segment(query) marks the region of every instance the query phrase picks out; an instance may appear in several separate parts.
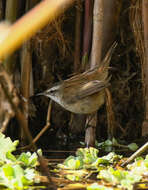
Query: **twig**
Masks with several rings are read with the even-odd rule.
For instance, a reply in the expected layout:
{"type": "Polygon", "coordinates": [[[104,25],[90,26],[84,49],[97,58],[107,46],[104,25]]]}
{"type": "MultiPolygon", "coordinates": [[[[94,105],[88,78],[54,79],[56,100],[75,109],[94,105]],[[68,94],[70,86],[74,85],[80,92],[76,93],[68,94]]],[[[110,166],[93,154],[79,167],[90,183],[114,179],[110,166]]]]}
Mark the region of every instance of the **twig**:
{"type": "Polygon", "coordinates": [[[135,159],[135,157],[139,156],[140,155],[145,151],[148,150],[148,142],[146,143],[139,149],[133,154],[121,165],[122,167],[128,164],[135,159]]]}
{"type": "MultiPolygon", "coordinates": [[[[4,92],[2,92],[3,90],[1,84],[0,87],[0,92],[1,90],[0,99],[0,112],[4,112],[2,114],[4,117],[4,121],[2,121],[1,125],[0,132],[4,133],[6,129],[9,122],[11,118],[13,118],[15,114],[11,107],[10,103],[6,100],[4,92]]],[[[17,96],[16,95],[14,90],[15,90],[11,82],[10,78],[6,72],[2,71],[1,73],[0,71],[1,83],[4,79],[4,82],[6,82],[6,85],[8,90],[12,97],[13,101],[15,105],[19,105],[19,100],[17,96]]],[[[2,70],[5,68],[1,67],[2,70]]]]}
{"type": "Polygon", "coordinates": [[[6,118],[2,124],[1,129],[0,127],[0,132],[3,133],[4,133],[11,118],[12,118],[13,114],[6,113],[5,118],[6,118]]]}
{"type": "Polygon", "coordinates": [[[2,89],[4,92],[5,96],[9,102],[13,110],[15,111],[16,117],[20,125],[23,129],[28,139],[28,140],[35,150],[37,149],[36,145],[33,143],[32,138],[32,137],[28,128],[26,119],[24,115],[21,111],[19,107],[16,107],[16,106],[13,102],[9,94],[9,93],[5,87],[3,83],[1,83],[2,89]]]}
{"type": "MultiPolygon", "coordinates": [[[[55,189],[55,186],[52,181],[50,177],[48,169],[47,164],[45,161],[44,157],[39,155],[36,150],[37,150],[37,148],[35,144],[32,139],[32,137],[28,128],[27,121],[24,115],[20,110],[18,106],[17,108],[16,106],[11,99],[11,98],[7,90],[3,84],[2,82],[1,84],[3,92],[4,90],[5,96],[11,105],[13,110],[15,111],[16,117],[21,127],[23,127],[24,132],[25,132],[28,139],[31,145],[29,146],[33,146],[34,150],[35,150],[37,155],[38,155],[38,161],[39,161],[42,172],[44,172],[46,175],[48,179],[49,185],[50,186],[55,189]]],[[[50,107],[51,107],[49,104],[49,110],[47,116],[47,123],[49,123],[49,122],[50,116],[49,118],[50,112],[50,107]]]]}
{"type": "Polygon", "coordinates": [[[51,112],[51,106],[52,102],[50,99],[50,103],[49,103],[47,115],[46,124],[44,127],[33,140],[34,143],[38,142],[37,141],[43,134],[50,126],[50,122],[51,112]]]}
{"type": "MultiPolygon", "coordinates": [[[[50,126],[50,122],[51,112],[51,106],[52,102],[50,99],[50,103],[49,103],[47,115],[46,124],[43,129],[39,132],[33,140],[33,143],[36,143],[39,139],[50,126]]],[[[30,143],[29,145],[18,148],[19,151],[25,150],[30,148],[32,146],[30,143]]]]}

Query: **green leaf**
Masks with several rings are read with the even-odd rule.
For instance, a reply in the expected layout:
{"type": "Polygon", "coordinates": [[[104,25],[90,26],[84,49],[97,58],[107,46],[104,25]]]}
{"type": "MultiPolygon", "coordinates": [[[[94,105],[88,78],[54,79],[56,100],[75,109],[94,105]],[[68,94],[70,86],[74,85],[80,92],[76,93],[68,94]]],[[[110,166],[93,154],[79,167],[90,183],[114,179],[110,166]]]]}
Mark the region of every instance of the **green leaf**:
{"type": "Polygon", "coordinates": [[[113,188],[102,186],[104,185],[100,185],[96,183],[94,183],[86,188],[88,189],[86,190],[113,190],[113,188]]]}
{"type": "Polygon", "coordinates": [[[73,170],[77,169],[80,169],[82,165],[81,161],[82,163],[81,159],[78,158],[73,156],[68,157],[65,161],[64,164],[65,165],[66,165],[68,169],[75,169],[73,170]]]}
{"type": "Polygon", "coordinates": [[[133,151],[135,151],[139,148],[138,147],[136,143],[132,143],[128,145],[128,148],[133,151]]]}
{"type": "Polygon", "coordinates": [[[85,142],[80,141],[80,144],[84,146],[85,146],[85,142]]]}
{"type": "MultiPolygon", "coordinates": [[[[37,154],[35,153],[31,154],[30,152],[24,153],[21,154],[18,158],[13,155],[12,152],[12,151],[16,150],[16,147],[18,143],[18,141],[14,141],[13,143],[9,137],[4,137],[6,136],[1,133],[0,134],[0,147],[1,145],[0,152],[0,186],[3,187],[8,187],[6,188],[18,190],[26,188],[28,189],[28,185],[32,185],[32,184],[35,180],[35,169],[33,169],[38,163],[37,154]]],[[[42,154],[41,150],[38,150],[38,154],[41,155],[43,155],[42,154]]]]}
{"type": "Polygon", "coordinates": [[[73,174],[69,174],[65,176],[67,177],[66,178],[72,181],[79,181],[81,179],[80,176],[72,175],[73,174]]]}
{"type": "Polygon", "coordinates": [[[111,164],[120,160],[122,157],[121,155],[118,155],[113,152],[108,153],[106,156],[101,157],[104,159],[108,160],[110,164],[111,164]]]}
{"type": "Polygon", "coordinates": [[[99,151],[97,151],[99,150],[92,147],[89,148],[80,148],[76,151],[76,155],[80,158],[82,159],[85,164],[90,164],[94,162],[99,157],[97,156],[99,151]]]}
{"type": "Polygon", "coordinates": [[[104,149],[105,152],[109,152],[113,151],[113,147],[111,146],[105,146],[104,149]]]}
{"type": "Polygon", "coordinates": [[[69,163],[67,163],[69,168],[74,169],[79,169],[80,165],[80,160],[75,159],[77,160],[73,159],[72,159],[67,162],[69,163]]]}
{"type": "Polygon", "coordinates": [[[18,165],[14,165],[14,166],[11,164],[6,164],[1,168],[0,172],[1,180],[0,179],[0,184],[6,187],[13,189],[22,188],[23,186],[21,179],[22,179],[23,173],[23,169],[18,165]]]}
{"type": "Polygon", "coordinates": [[[21,163],[25,166],[28,166],[29,160],[28,161],[29,158],[27,154],[23,152],[22,154],[21,152],[21,154],[18,158],[17,160],[21,162],[23,162],[21,163]]]}
{"type": "Polygon", "coordinates": [[[118,146],[119,145],[118,141],[114,138],[112,138],[112,142],[114,146],[118,146]]]}
{"type": "Polygon", "coordinates": [[[105,146],[112,146],[113,144],[111,140],[106,140],[104,143],[105,146]]]}
{"type": "Polygon", "coordinates": [[[5,161],[7,160],[7,155],[6,157],[7,153],[11,153],[12,151],[16,150],[16,146],[18,145],[19,141],[14,141],[13,143],[9,137],[4,137],[6,136],[1,133],[0,134],[0,160],[5,161]]]}
{"type": "Polygon", "coordinates": [[[98,141],[95,141],[95,146],[100,147],[102,147],[104,144],[104,142],[98,143],[98,141]]]}
{"type": "Polygon", "coordinates": [[[24,174],[26,178],[27,179],[31,181],[35,178],[35,170],[33,169],[28,168],[24,170],[24,174]]]}
{"type": "Polygon", "coordinates": [[[136,159],[134,160],[136,161],[131,164],[128,164],[127,167],[134,175],[139,175],[137,176],[141,175],[141,176],[145,174],[146,172],[147,174],[148,168],[148,162],[147,157],[146,155],[145,159],[144,159],[140,157],[139,157],[136,159]]]}
{"type": "Polygon", "coordinates": [[[64,169],[71,169],[75,170],[80,169],[83,167],[83,162],[81,158],[72,156],[69,156],[64,162],[63,164],[58,164],[58,167],[64,169]]]}
{"type": "Polygon", "coordinates": [[[133,184],[131,184],[131,181],[127,179],[124,179],[122,180],[120,185],[118,185],[118,187],[123,188],[129,190],[133,190],[133,184]]]}
{"type": "Polygon", "coordinates": [[[10,179],[13,178],[14,174],[14,171],[11,165],[10,164],[6,164],[2,167],[3,173],[4,171],[4,176],[10,179]]]}
{"type": "Polygon", "coordinates": [[[148,168],[148,155],[147,155],[144,161],[144,165],[148,168]]]}
{"type": "Polygon", "coordinates": [[[109,140],[103,141],[105,142],[97,143],[97,145],[98,147],[104,149],[105,152],[111,152],[113,148],[113,144],[111,140],[107,139],[109,140]]]}
{"type": "Polygon", "coordinates": [[[99,158],[93,163],[93,165],[98,166],[101,164],[109,164],[109,161],[107,159],[99,158]]]}
{"type": "Polygon", "coordinates": [[[20,165],[15,165],[13,166],[14,172],[14,178],[12,182],[12,183],[14,186],[15,187],[21,187],[22,189],[23,185],[24,171],[21,167],[20,165]]]}
{"type": "Polygon", "coordinates": [[[143,161],[145,159],[143,157],[139,156],[140,157],[136,157],[135,160],[135,161],[139,161],[139,160],[143,161]]]}
{"type": "Polygon", "coordinates": [[[38,165],[38,158],[36,153],[33,153],[29,158],[29,165],[30,167],[34,167],[38,165]]]}
{"type": "Polygon", "coordinates": [[[106,170],[101,170],[99,175],[97,176],[98,178],[106,180],[108,182],[112,183],[112,185],[118,185],[120,187],[130,190],[132,189],[133,184],[140,181],[142,177],[141,175],[133,173],[132,171],[118,170],[116,170],[111,167],[106,170]]]}
{"type": "Polygon", "coordinates": [[[42,156],[42,150],[40,149],[38,149],[37,152],[39,156],[42,156]]]}
{"type": "Polygon", "coordinates": [[[38,158],[36,153],[31,154],[30,152],[25,153],[23,152],[17,159],[17,161],[21,162],[22,165],[28,167],[34,167],[38,165],[38,158]]]}
{"type": "Polygon", "coordinates": [[[9,161],[10,160],[14,162],[16,161],[16,157],[10,152],[8,152],[6,153],[6,157],[9,161]]]}

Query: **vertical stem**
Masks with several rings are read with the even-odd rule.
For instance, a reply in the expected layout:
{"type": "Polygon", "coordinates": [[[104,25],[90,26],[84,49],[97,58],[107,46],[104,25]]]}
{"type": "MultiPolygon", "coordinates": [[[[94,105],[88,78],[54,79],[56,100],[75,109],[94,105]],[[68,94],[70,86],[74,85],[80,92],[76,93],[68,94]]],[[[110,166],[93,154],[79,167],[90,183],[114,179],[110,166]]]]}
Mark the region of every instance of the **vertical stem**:
{"type": "Polygon", "coordinates": [[[146,62],[145,60],[144,71],[145,85],[146,89],[145,94],[145,120],[146,122],[144,126],[143,124],[142,134],[144,135],[148,134],[148,2],[147,0],[143,0],[142,3],[142,16],[143,20],[144,34],[144,38],[145,54],[145,58],[146,62]]]}
{"type": "Polygon", "coordinates": [[[7,0],[6,3],[6,12],[5,16],[8,21],[13,22],[15,21],[17,16],[17,12],[18,2],[17,1],[19,0],[12,0],[14,1],[10,0],[7,0]]]}
{"type": "Polygon", "coordinates": [[[109,48],[115,39],[117,33],[117,29],[119,22],[119,18],[122,2],[122,0],[111,0],[109,1],[104,1],[104,15],[105,15],[103,19],[103,34],[102,39],[103,37],[102,48],[102,53],[101,58],[102,60],[105,56],[109,48]]]}
{"type": "Polygon", "coordinates": [[[107,132],[108,136],[108,139],[112,139],[115,135],[115,118],[113,110],[112,97],[110,92],[109,89],[106,88],[105,90],[106,96],[106,104],[107,118],[108,128],[107,132]]]}
{"type": "MultiPolygon", "coordinates": [[[[29,41],[25,42],[22,49],[21,60],[21,91],[23,98],[24,96],[24,101],[22,102],[23,110],[25,115],[27,126],[28,128],[28,124],[29,108],[29,102],[28,102],[30,95],[30,85],[31,80],[32,62],[32,58],[31,43],[32,42],[29,41]]],[[[26,12],[30,9],[33,1],[27,0],[26,3],[26,12]]],[[[26,139],[24,135],[23,130],[21,133],[22,142],[23,144],[26,139]]]]}
{"type": "MultiPolygon", "coordinates": [[[[117,28],[117,23],[119,16],[116,11],[117,7],[118,4],[116,4],[114,3],[118,1],[112,0],[107,1],[101,0],[94,0],[93,19],[93,29],[92,42],[91,57],[90,55],[91,63],[91,68],[93,68],[102,64],[106,64],[104,63],[102,63],[102,57],[104,57],[105,56],[108,49],[108,48],[111,44],[114,40],[115,36],[115,32],[117,28]]],[[[91,120],[90,125],[94,127],[92,128],[95,129],[97,121],[96,116],[97,115],[94,115],[91,120]]],[[[88,136],[95,137],[95,130],[92,130],[90,127],[86,129],[86,133],[90,135],[88,136]],[[89,129],[90,133],[88,131],[89,129]]],[[[113,134],[109,134],[110,132],[113,133],[112,128],[113,130],[113,126],[109,124],[113,124],[113,122],[108,120],[109,121],[108,125],[108,136],[110,136],[113,134]]],[[[92,142],[92,137],[91,140],[91,144],[95,143],[95,139],[94,138],[92,142]]],[[[91,138],[85,138],[85,142],[91,138]]],[[[110,119],[111,119],[111,117],[107,117],[110,119]]],[[[111,107],[111,105],[107,105],[111,107]]],[[[110,111],[111,112],[113,110],[110,110],[110,111]]]]}
{"type": "Polygon", "coordinates": [[[2,0],[0,2],[0,22],[3,18],[3,5],[2,0]]]}
{"type": "MultiPolygon", "coordinates": [[[[120,9],[121,9],[122,1],[120,0],[111,0],[109,1],[104,1],[103,4],[103,16],[104,14],[103,21],[103,35],[101,36],[102,40],[101,55],[100,60],[102,61],[103,58],[107,56],[107,52],[111,45],[115,40],[116,35],[119,21],[120,9]]],[[[114,117],[112,97],[110,92],[107,88],[106,91],[106,105],[107,119],[108,131],[107,129],[108,138],[112,139],[115,135],[116,130],[115,125],[115,117],[114,117]]],[[[105,65],[108,66],[110,65],[105,65]]]]}
{"type": "Polygon", "coordinates": [[[26,116],[27,121],[28,119],[28,101],[30,94],[30,76],[31,66],[32,58],[30,53],[31,49],[30,46],[30,42],[26,42],[23,46],[22,50],[21,63],[21,92],[23,97],[25,98],[23,102],[23,106],[24,112],[26,116]]]}
{"type": "MultiPolygon", "coordinates": [[[[16,20],[17,16],[18,8],[18,0],[7,0],[6,2],[6,6],[5,19],[10,22],[12,23],[16,20]]],[[[13,74],[14,68],[14,66],[16,62],[16,55],[14,54],[6,58],[6,60],[4,62],[5,67],[8,73],[9,71],[9,74],[13,74]]]]}
{"type": "Polygon", "coordinates": [[[95,146],[96,134],[97,117],[97,116],[97,112],[94,113],[87,116],[86,124],[85,139],[85,143],[87,147],[91,147],[89,146],[93,147],[95,146]]]}
{"type": "Polygon", "coordinates": [[[88,58],[91,47],[90,48],[91,43],[92,31],[92,24],[93,8],[94,0],[85,0],[85,11],[84,26],[84,33],[83,37],[84,35],[83,42],[83,50],[82,57],[83,55],[82,60],[82,68],[83,66],[82,70],[83,70],[87,69],[85,67],[88,62],[88,58]]]}
{"type": "Polygon", "coordinates": [[[104,10],[103,4],[103,0],[95,0],[94,3],[93,20],[93,36],[92,43],[91,60],[91,68],[95,67],[101,63],[101,53],[102,45],[103,29],[103,12],[104,14],[103,10],[104,10]]]}
{"type": "MultiPolygon", "coordinates": [[[[97,66],[100,62],[101,54],[102,40],[103,22],[103,0],[94,0],[93,17],[93,28],[92,41],[91,58],[90,67],[93,68],[97,66]]],[[[97,112],[91,115],[91,116],[87,117],[87,122],[85,123],[89,123],[89,127],[86,128],[85,139],[85,144],[88,146],[93,146],[95,145],[96,133],[97,116],[97,112]],[[91,119],[89,118],[91,117],[91,119]]],[[[88,54],[88,41],[90,44],[87,37],[86,42],[84,39],[84,43],[85,47],[83,49],[84,56],[88,54]]],[[[84,21],[86,21],[85,26],[87,26],[87,20],[84,21]]],[[[86,31],[88,32],[91,30],[89,29],[86,31]]],[[[87,27],[91,27],[90,25],[87,27]]],[[[87,35],[89,34],[87,33],[86,33],[87,35]]],[[[87,3],[86,6],[87,8],[87,3]]]]}
{"type": "Polygon", "coordinates": [[[82,2],[79,0],[77,0],[76,3],[76,16],[75,31],[75,46],[74,61],[74,72],[77,72],[80,67],[80,58],[81,42],[81,31],[82,27],[81,29],[82,23],[82,2]]]}

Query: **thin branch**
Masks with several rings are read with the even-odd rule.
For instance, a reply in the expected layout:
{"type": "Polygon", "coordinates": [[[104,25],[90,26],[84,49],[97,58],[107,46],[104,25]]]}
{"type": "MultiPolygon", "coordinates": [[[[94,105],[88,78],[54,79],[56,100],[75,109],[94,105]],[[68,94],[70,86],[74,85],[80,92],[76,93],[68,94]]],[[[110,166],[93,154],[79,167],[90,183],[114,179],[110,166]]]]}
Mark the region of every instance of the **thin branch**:
{"type": "Polygon", "coordinates": [[[74,2],[74,0],[46,0],[42,1],[35,7],[25,15],[21,18],[9,28],[9,32],[6,38],[0,42],[0,59],[2,59],[4,58],[16,50],[24,41],[28,39],[35,34],[38,30],[42,28],[48,23],[52,21],[56,17],[60,14],[74,2]],[[32,20],[31,21],[31,22],[28,21],[32,20]]]}
{"type": "Polygon", "coordinates": [[[50,103],[49,103],[47,115],[46,124],[43,128],[33,140],[33,141],[35,144],[38,140],[43,134],[50,126],[51,110],[51,106],[52,102],[50,99],[50,103]]]}
{"type": "Polygon", "coordinates": [[[122,167],[128,164],[132,161],[137,157],[141,155],[141,154],[147,150],[148,150],[148,142],[146,143],[133,154],[122,164],[122,167]]]}
{"type": "MultiPolygon", "coordinates": [[[[33,140],[33,143],[36,143],[39,139],[45,132],[50,126],[51,111],[51,107],[52,101],[50,101],[48,108],[47,116],[46,123],[46,124],[43,128],[36,136],[33,140]]],[[[21,150],[22,151],[30,148],[31,146],[31,144],[29,145],[18,148],[19,152],[21,150]]]]}
{"type": "Polygon", "coordinates": [[[35,144],[34,144],[32,140],[33,140],[29,130],[28,128],[27,121],[24,115],[21,111],[20,108],[15,105],[12,100],[9,94],[9,93],[3,83],[1,83],[2,89],[5,95],[5,96],[10,104],[13,110],[15,111],[16,117],[20,125],[23,129],[25,133],[27,138],[28,138],[28,140],[35,150],[37,149],[35,144]]]}

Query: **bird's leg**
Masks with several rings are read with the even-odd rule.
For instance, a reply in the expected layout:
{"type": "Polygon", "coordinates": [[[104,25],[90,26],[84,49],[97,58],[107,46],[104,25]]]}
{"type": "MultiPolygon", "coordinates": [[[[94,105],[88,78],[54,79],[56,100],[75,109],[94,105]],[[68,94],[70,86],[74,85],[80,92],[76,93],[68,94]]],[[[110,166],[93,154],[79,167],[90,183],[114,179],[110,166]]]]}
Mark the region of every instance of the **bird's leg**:
{"type": "Polygon", "coordinates": [[[85,143],[87,147],[91,147],[89,146],[94,147],[95,145],[96,136],[96,132],[97,116],[97,112],[94,113],[90,115],[88,115],[86,122],[86,126],[85,139],[85,143]]]}

